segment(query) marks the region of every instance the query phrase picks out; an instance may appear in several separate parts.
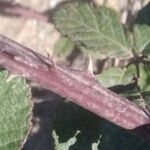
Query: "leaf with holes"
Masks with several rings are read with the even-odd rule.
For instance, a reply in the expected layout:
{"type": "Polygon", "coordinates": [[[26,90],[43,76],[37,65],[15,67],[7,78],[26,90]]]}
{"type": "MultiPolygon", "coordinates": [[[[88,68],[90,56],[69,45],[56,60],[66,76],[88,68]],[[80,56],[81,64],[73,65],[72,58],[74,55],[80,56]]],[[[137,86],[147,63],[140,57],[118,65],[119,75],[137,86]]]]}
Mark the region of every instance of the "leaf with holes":
{"type": "Polygon", "coordinates": [[[128,43],[128,41],[124,32],[122,24],[119,21],[117,14],[112,10],[106,7],[96,8],[88,3],[84,3],[81,1],[78,1],[74,2],[69,2],[62,5],[60,7],[54,14],[54,21],[56,26],[59,30],[64,36],[67,36],[74,42],[85,49],[90,51],[99,52],[100,55],[103,55],[111,57],[129,57],[131,54],[131,49],[128,43]]]}
{"type": "Polygon", "coordinates": [[[20,78],[16,78],[10,81],[7,81],[6,83],[6,73],[5,71],[1,71],[0,74],[0,149],[5,150],[14,150],[18,149],[26,134],[27,134],[28,121],[29,109],[30,111],[29,106],[27,100],[28,87],[25,81],[25,79],[20,78]]]}

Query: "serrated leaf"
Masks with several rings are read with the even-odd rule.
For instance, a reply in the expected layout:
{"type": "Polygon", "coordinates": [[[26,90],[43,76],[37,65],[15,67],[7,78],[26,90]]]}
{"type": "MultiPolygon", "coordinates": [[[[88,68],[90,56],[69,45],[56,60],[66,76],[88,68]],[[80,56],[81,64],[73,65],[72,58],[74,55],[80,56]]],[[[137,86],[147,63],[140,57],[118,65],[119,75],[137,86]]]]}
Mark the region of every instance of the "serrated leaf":
{"type": "Polygon", "coordinates": [[[12,80],[8,82],[6,82],[6,75],[7,75],[5,71],[1,71],[0,74],[0,149],[5,150],[17,150],[21,144],[27,132],[28,123],[29,107],[27,100],[28,87],[25,81],[25,79],[19,78],[15,78],[12,80]]]}
{"type": "Polygon", "coordinates": [[[128,70],[122,70],[121,68],[115,67],[109,69],[104,71],[100,74],[97,77],[97,78],[103,86],[108,87],[110,87],[118,85],[125,85],[131,83],[131,82],[133,78],[135,73],[136,73],[135,70],[135,66],[132,66],[131,64],[131,66],[126,69],[128,70]]]}
{"type": "Polygon", "coordinates": [[[129,56],[131,53],[131,48],[129,48],[128,43],[121,24],[119,21],[118,17],[114,11],[108,8],[104,7],[99,8],[95,8],[91,5],[87,3],[79,2],[81,1],[78,1],[74,2],[69,2],[61,6],[54,14],[54,21],[56,26],[62,34],[69,37],[72,41],[88,50],[100,52],[100,54],[104,54],[105,56],[114,57],[120,56],[121,57],[129,56]]]}
{"type": "Polygon", "coordinates": [[[149,16],[150,12],[150,3],[139,12],[136,21],[135,19],[134,32],[134,37],[136,48],[136,52],[140,53],[140,52],[144,51],[142,50],[150,51],[150,14],[149,16]]]}
{"type": "Polygon", "coordinates": [[[61,56],[66,57],[70,55],[73,50],[74,46],[74,43],[69,39],[65,37],[61,36],[57,43],[55,45],[54,50],[55,48],[55,53],[59,56],[61,56]]]}

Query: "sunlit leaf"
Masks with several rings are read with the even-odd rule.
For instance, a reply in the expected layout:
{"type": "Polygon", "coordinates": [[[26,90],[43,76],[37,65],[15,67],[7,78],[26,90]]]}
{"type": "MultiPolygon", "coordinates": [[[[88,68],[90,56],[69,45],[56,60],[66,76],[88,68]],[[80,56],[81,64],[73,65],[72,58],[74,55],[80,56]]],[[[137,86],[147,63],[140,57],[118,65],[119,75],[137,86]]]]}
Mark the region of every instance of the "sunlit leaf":
{"type": "Polygon", "coordinates": [[[125,70],[126,69],[122,70],[121,68],[115,67],[111,68],[107,70],[105,70],[100,74],[97,76],[97,78],[103,86],[108,87],[110,87],[118,85],[125,85],[131,83],[132,80],[134,76],[134,74],[136,74],[135,70],[135,66],[133,65],[132,65],[129,67],[125,70]]]}
{"type": "Polygon", "coordinates": [[[5,71],[1,71],[0,74],[0,149],[5,150],[17,150],[23,141],[26,135],[28,127],[28,123],[29,107],[27,99],[28,87],[25,81],[25,79],[20,78],[16,78],[10,81],[6,82],[6,73],[5,71]]]}
{"type": "Polygon", "coordinates": [[[103,55],[111,57],[115,57],[119,56],[122,57],[129,56],[131,53],[131,49],[128,45],[128,43],[121,24],[119,21],[117,14],[112,10],[108,8],[104,7],[99,8],[95,8],[91,5],[87,3],[79,2],[81,1],[77,1],[75,2],[69,2],[65,4],[60,6],[60,7],[54,14],[54,21],[56,26],[63,35],[67,36],[74,42],[85,49],[90,51],[99,52],[100,55],[104,54],[103,55]]]}
{"type": "Polygon", "coordinates": [[[55,48],[55,53],[59,56],[61,56],[66,57],[70,55],[73,50],[74,46],[73,42],[71,42],[71,40],[65,37],[62,37],[62,35],[56,44],[55,43],[55,47],[54,50],[55,48]]]}

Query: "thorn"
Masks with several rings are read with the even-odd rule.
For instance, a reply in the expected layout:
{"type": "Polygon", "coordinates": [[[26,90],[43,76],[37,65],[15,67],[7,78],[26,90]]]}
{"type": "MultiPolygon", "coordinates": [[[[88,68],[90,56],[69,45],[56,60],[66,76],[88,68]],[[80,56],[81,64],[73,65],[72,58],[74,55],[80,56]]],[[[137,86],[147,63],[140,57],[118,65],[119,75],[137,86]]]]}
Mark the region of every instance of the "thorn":
{"type": "Polygon", "coordinates": [[[50,65],[53,66],[55,65],[54,59],[54,56],[50,55],[50,53],[46,53],[47,56],[46,56],[48,60],[48,63],[52,64],[50,65]]]}
{"type": "Polygon", "coordinates": [[[15,78],[19,76],[14,74],[8,73],[6,80],[6,82],[9,82],[15,78]]]}
{"type": "Polygon", "coordinates": [[[90,54],[89,55],[89,62],[87,70],[88,71],[93,74],[94,74],[93,71],[93,64],[90,54]]]}

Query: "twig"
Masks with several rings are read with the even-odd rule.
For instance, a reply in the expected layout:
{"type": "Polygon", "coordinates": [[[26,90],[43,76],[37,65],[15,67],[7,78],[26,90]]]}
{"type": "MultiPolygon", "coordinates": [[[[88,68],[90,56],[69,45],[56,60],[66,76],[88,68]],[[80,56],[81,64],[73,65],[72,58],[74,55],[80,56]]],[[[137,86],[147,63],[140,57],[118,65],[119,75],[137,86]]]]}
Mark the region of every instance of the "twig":
{"type": "Polygon", "coordinates": [[[27,7],[22,6],[19,4],[15,4],[10,2],[0,1],[0,13],[5,15],[18,17],[22,17],[26,19],[35,19],[39,21],[46,22],[50,21],[49,20],[49,16],[45,14],[35,11],[27,7]]]}
{"type": "Polygon", "coordinates": [[[68,68],[64,68],[52,63],[53,61],[48,59],[45,57],[7,38],[0,35],[0,65],[5,68],[11,72],[22,76],[32,81],[34,81],[40,84],[44,87],[56,93],[69,99],[73,102],[94,113],[99,116],[103,117],[113,123],[126,129],[133,130],[140,136],[150,141],[150,119],[140,107],[124,98],[101,86],[101,85],[90,72],[86,71],[81,71],[75,70],[68,68]],[[147,128],[143,129],[144,125],[147,128]]]}

